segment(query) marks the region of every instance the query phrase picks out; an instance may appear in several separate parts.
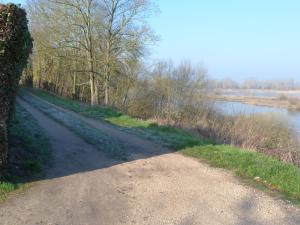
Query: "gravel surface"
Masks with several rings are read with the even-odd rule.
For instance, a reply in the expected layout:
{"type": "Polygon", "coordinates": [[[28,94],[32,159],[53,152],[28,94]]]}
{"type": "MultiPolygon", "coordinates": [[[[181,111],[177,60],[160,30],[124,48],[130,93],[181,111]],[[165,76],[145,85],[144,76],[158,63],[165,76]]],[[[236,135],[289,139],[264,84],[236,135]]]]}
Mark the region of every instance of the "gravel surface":
{"type": "Polygon", "coordinates": [[[53,165],[48,170],[46,179],[39,181],[30,189],[24,193],[10,198],[0,207],[0,225],[72,225],[149,224],[153,225],[168,224],[195,224],[212,225],[216,224],[259,225],[271,225],[300,224],[300,210],[280,200],[275,199],[257,189],[243,185],[230,173],[221,169],[212,168],[193,159],[185,157],[178,153],[172,153],[151,142],[113,128],[107,124],[87,119],[66,110],[62,111],[82,119],[88,125],[98,129],[122,143],[122,147],[130,156],[126,162],[112,158],[101,152],[94,146],[87,144],[84,140],[61,124],[51,119],[19,98],[18,102],[36,118],[41,126],[45,129],[53,147],[53,165]]]}

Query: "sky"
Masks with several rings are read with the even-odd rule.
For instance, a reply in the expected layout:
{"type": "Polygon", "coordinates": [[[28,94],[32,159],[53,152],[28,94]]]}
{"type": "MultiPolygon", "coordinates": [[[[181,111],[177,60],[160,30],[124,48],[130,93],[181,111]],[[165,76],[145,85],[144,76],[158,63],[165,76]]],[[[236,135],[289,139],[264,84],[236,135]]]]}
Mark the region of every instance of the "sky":
{"type": "MultiPolygon", "coordinates": [[[[161,39],[153,49],[152,54],[152,58],[159,59],[171,59],[178,63],[183,60],[191,60],[195,65],[200,63],[206,67],[210,76],[218,79],[229,77],[238,81],[252,77],[260,80],[273,79],[283,79],[292,78],[300,82],[300,0],[192,0],[155,0],[161,12],[152,17],[149,22],[155,32],[161,39]]],[[[22,3],[22,0],[15,0],[14,3],[22,3]]]]}
{"type": "Polygon", "coordinates": [[[23,4],[27,1],[25,0],[0,0],[1,3],[12,3],[19,4],[23,4]]]}

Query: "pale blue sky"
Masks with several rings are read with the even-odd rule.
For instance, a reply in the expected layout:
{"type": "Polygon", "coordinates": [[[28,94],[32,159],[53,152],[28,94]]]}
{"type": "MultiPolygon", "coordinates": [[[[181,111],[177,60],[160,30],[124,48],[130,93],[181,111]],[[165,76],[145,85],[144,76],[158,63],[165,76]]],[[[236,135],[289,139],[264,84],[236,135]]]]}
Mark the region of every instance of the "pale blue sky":
{"type": "Polygon", "coordinates": [[[25,0],[0,0],[1,3],[11,3],[20,4],[18,3],[22,4],[27,1],[25,0]]]}
{"type": "Polygon", "coordinates": [[[238,80],[250,77],[255,77],[259,79],[283,79],[288,77],[300,79],[300,0],[294,0],[187,0],[183,1],[165,0],[159,2],[161,13],[157,18],[152,21],[153,26],[157,33],[161,35],[162,40],[159,46],[156,50],[156,57],[171,58],[179,61],[182,59],[191,59],[194,63],[203,62],[207,68],[211,76],[218,78],[227,76],[238,80]]]}
{"type": "MultiPolygon", "coordinates": [[[[300,0],[204,0],[157,0],[161,12],[151,19],[151,24],[154,30],[162,39],[154,49],[153,58],[166,59],[173,59],[176,63],[184,59],[189,59],[195,63],[203,63],[208,70],[210,75],[215,78],[230,77],[234,79],[239,80],[250,77],[254,77],[260,79],[277,79],[294,78],[300,81],[300,0]]],[[[11,2],[22,2],[22,0],[17,0],[11,2]]]]}

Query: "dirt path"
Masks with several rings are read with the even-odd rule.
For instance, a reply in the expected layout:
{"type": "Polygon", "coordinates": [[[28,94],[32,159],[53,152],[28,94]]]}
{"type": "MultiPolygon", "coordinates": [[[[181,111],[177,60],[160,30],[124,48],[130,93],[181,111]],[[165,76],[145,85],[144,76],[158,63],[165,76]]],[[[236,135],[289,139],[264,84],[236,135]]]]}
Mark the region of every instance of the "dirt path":
{"type": "Polygon", "coordinates": [[[110,159],[66,128],[30,106],[26,102],[19,100],[19,103],[29,111],[46,131],[52,144],[54,157],[53,168],[48,170],[47,179],[39,182],[24,194],[11,198],[0,207],[0,224],[11,225],[67,225],[136,224],[140,225],[147,224],[155,225],[164,224],[198,224],[209,225],[220,224],[261,225],[268,224],[273,225],[300,224],[300,211],[255,189],[243,185],[234,178],[231,174],[220,169],[214,169],[195,160],[176,153],[171,153],[150,142],[120,131],[99,122],[88,119],[84,120],[91,125],[103,130],[122,142],[123,146],[131,155],[131,161],[125,162],[110,159]]]}

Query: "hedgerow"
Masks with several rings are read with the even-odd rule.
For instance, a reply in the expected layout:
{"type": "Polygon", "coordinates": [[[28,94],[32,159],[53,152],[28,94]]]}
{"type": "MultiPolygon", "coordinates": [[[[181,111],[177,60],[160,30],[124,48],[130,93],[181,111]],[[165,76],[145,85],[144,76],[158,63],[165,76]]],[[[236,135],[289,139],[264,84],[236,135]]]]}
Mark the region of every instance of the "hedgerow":
{"type": "Polygon", "coordinates": [[[7,123],[13,110],[15,103],[16,90],[23,70],[27,63],[28,58],[32,50],[32,39],[28,29],[28,21],[26,17],[26,12],[19,5],[11,4],[4,5],[0,4],[0,166],[3,166],[6,160],[7,154],[7,123]]]}

